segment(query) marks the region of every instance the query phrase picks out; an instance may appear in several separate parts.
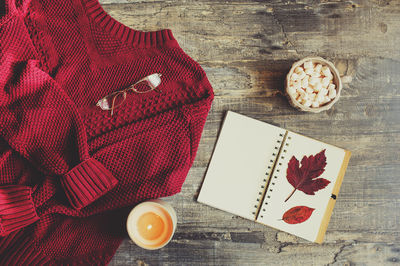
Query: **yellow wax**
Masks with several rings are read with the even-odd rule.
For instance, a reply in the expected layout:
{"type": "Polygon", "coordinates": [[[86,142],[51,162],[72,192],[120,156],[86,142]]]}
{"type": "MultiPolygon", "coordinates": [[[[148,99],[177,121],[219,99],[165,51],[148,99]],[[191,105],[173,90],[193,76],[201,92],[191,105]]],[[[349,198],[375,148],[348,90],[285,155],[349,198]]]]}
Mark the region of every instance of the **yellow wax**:
{"type": "Polygon", "coordinates": [[[176,214],[173,208],[160,200],[155,200],[153,201],[144,202],[136,206],[129,215],[127,221],[127,231],[132,240],[138,245],[143,248],[152,250],[160,248],[166,245],[171,239],[176,227],[176,214]]]}
{"type": "Polygon", "coordinates": [[[160,216],[153,212],[147,212],[142,215],[142,216],[138,218],[137,224],[137,228],[139,233],[144,239],[149,240],[154,240],[160,237],[164,232],[164,231],[168,229],[166,228],[163,220],[160,216]]]}

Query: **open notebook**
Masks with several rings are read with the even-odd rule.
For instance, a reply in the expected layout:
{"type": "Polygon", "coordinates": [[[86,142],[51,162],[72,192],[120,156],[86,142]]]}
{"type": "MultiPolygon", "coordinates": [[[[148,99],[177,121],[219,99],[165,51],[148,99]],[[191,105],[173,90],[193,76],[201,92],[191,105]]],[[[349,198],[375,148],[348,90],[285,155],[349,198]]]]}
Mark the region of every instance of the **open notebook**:
{"type": "Polygon", "coordinates": [[[342,149],[251,118],[229,111],[226,116],[197,201],[240,216],[293,234],[313,242],[321,243],[323,239],[339,190],[350,156],[350,152],[342,149]]]}

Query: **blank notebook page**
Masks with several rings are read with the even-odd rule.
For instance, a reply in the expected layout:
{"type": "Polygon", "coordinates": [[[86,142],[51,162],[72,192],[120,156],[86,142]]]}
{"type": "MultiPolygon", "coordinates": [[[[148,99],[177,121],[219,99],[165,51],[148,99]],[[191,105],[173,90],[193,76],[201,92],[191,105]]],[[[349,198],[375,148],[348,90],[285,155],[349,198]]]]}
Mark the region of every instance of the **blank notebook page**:
{"type": "Polygon", "coordinates": [[[255,213],[259,204],[257,200],[260,196],[259,193],[263,190],[260,186],[265,186],[268,171],[272,164],[271,160],[275,160],[275,156],[272,155],[276,146],[277,140],[281,140],[286,131],[282,129],[248,117],[232,112],[228,111],[226,116],[211,160],[197,201],[248,219],[255,220],[255,213]]]}

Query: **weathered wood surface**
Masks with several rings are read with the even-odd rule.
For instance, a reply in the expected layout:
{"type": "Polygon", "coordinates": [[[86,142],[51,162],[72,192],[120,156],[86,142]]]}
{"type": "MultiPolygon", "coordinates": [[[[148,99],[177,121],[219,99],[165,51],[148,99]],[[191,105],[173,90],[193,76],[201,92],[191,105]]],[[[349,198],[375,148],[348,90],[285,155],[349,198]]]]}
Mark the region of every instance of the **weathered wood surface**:
{"type": "Polygon", "coordinates": [[[144,31],[170,28],[184,50],[203,66],[215,90],[216,97],[205,127],[196,159],[180,194],[167,199],[175,207],[179,219],[177,232],[169,246],[157,251],[144,251],[126,239],[112,260],[110,265],[157,265],[161,264],[196,265],[321,265],[328,264],[343,265],[390,265],[400,263],[400,85],[400,1],[394,1],[225,1],[156,1],[146,0],[138,1],[104,0],[100,3],[111,16],[130,27],[144,31]],[[349,149],[353,153],[324,243],[320,245],[307,242],[285,233],[197,203],[196,198],[226,110],[231,110],[349,149]],[[318,55],[335,61],[341,72],[353,76],[353,82],[345,86],[341,100],[329,111],[318,114],[301,113],[290,107],[286,99],[280,95],[284,78],[292,62],[308,55],[318,55]]]}

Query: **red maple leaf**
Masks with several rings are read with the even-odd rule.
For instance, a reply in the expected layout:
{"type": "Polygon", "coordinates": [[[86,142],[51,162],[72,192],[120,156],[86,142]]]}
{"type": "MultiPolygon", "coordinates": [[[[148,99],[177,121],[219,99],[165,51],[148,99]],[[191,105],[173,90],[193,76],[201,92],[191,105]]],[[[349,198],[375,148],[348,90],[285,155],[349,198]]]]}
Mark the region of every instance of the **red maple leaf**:
{"type": "Polygon", "coordinates": [[[309,219],[311,215],[315,209],[307,207],[308,206],[297,206],[290,209],[283,214],[282,220],[289,224],[296,224],[301,223],[309,219]]]}
{"type": "Polygon", "coordinates": [[[325,149],[320,152],[314,156],[310,154],[309,158],[305,155],[301,161],[301,167],[299,167],[299,161],[293,155],[288,164],[287,173],[287,180],[294,188],[293,192],[286,198],[285,202],[293,195],[296,190],[300,190],[309,195],[314,195],[316,191],[320,190],[326,187],[329,183],[331,182],[323,178],[318,178],[325,170],[326,162],[325,149]]]}

